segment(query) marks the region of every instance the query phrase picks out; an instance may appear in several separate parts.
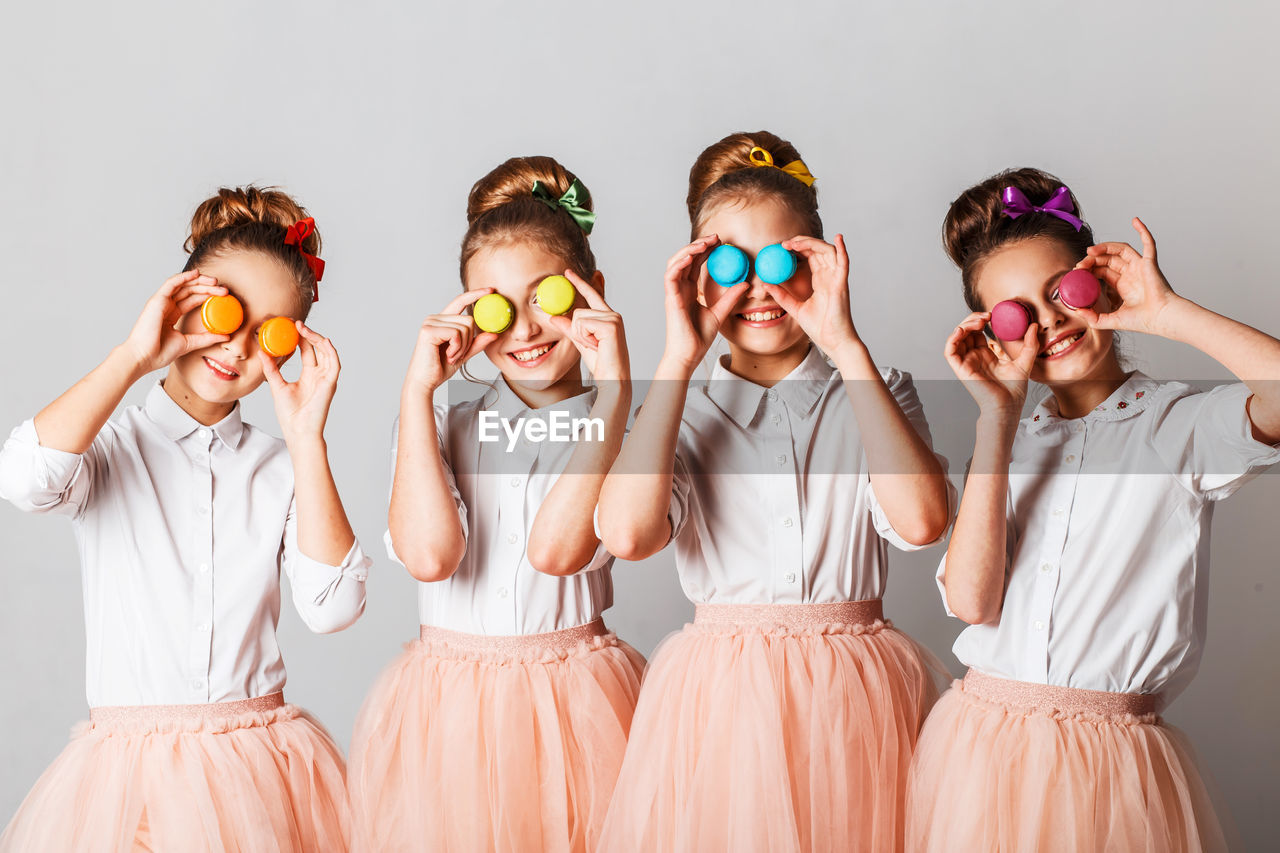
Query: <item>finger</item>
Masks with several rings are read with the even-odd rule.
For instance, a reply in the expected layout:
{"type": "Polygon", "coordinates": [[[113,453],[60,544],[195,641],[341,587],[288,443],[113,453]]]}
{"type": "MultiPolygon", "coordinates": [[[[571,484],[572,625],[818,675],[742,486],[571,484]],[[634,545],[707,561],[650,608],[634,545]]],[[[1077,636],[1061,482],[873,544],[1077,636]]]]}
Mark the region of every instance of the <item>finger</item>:
{"type": "Polygon", "coordinates": [[[590,284],[584,280],[573,271],[566,269],[564,274],[570,281],[578,292],[582,295],[588,306],[594,309],[606,311],[610,309],[601,294],[590,284]]]}
{"type": "Polygon", "coordinates": [[[279,368],[275,361],[263,351],[259,349],[257,354],[266,379],[273,393],[281,389],[288,384],[284,379],[280,372],[279,368]]]}
{"type": "Polygon", "coordinates": [[[1142,255],[1145,260],[1156,261],[1156,246],[1154,238],[1143,222],[1138,217],[1134,217],[1132,221],[1132,225],[1139,233],[1143,247],[1142,255]]]}
{"type": "Polygon", "coordinates": [[[583,347],[589,350],[598,350],[599,338],[590,324],[589,320],[575,317],[572,325],[573,333],[573,339],[583,347]]]}
{"type": "Polygon", "coordinates": [[[572,335],[572,322],[570,318],[563,315],[548,315],[546,322],[553,330],[559,333],[563,336],[568,337],[572,335]]]}
{"type": "Polygon", "coordinates": [[[184,315],[202,305],[209,297],[203,293],[196,293],[192,294],[188,294],[180,299],[175,296],[174,301],[176,305],[177,312],[179,316],[184,315]]]}
{"type": "Polygon", "coordinates": [[[184,284],[193,281],[201,276],[198,270],[188,270],[170,277],[166,279],[157,292],[160,295],[167,297],[173,293],[184,284]]]}
{"type": "Polygon", "coordinates": [[[314,367],[317,363],[314,346],[310,340],[304,339],[299,342],[298,350],[301,364],[305,367],[314,367]]]}
{"type": "Polygon", "coordinates": [[[699,238],[688,244],[669,259],[667,266],[668,270],[674,265],[685,259],[694,260],[721,242],[716,234],[711,234],[699,238]]]}
{"type": "Polygon", "coordinates": [[[797,236],[782,242],[783,248],[796,252],[809,259],[823,259],[835,262],[837,255],[836,247],[822,240],[806,236],[797,236]]]}
{"type": "Polygon", "coordinates": [[[784,288],[778,285],[770,284],[763,284],[766,293],[785,311],[794,317],[803,304],[801,300],[796,299],[793,295],[784,288]]]}
{"type": "Polygon", "coordinates": [[[1023,346],[1022,350],[1014,361],[1016,365],[1029,375],[1033,364],[1039,352],[1039,325],[1031,322],[1023,338],[1023,346]]]}
{"type": "Polygon", "coordinates": [[[843,234],[838,233],[835,238],[836,258],[838,265],[846,269],[849,267],[849,258],[846,245],[843,234]]]}
{"type": "Polygon", "coordinates": [[[1141,256],[1130,244],[1123,242],[1105,242],[1088,248],[1087,253],[1100,259],[1106,258],[1109,263],[1114,259],[1119,259],[1126,262],[1138,260],[1141,256]]]}
{"type": "Polygon", "coordinates": [[[748,282],[743,282],[726,289],[726,291],[710,309],[719,326],[723,326],[727,319],[751,287],[748,282]]]}
{"type": "Polygon", "coordinates": [[[304,322],[300,320],[295,320],[295,325],[301,337],[309,341],[314,345],[318,345],[328,339],[306,326],[304,322]]]}
{"type": "Polygon", "coordinates": [[[1100,329],[1113,329],[1117,328],[1117,322],[1113,312],[1099,313],[1094,308],[1084,308],[1076,311],[1086,322],[1090,327],[1100,329]]]}
{"type": "Polygon", "coordinates": [[[463,362],[467,361],[484,350],[499,337],[499,333],[483,332],[473,339],[466,351],[464,357],[459,361],[463,362]]]}
{"type": "Polygon", "coordinates": [[[189,334],[184,336],[185,340],[186,352],[189,352],[219,343],[225,342],[231,340],[229,335],[206,333],[199,333],[197,334],[189,334]]]}
{"type": "Polygon", "coordinates": [[[487,294],[494,292],[494,288],[489,287],[467,290],[449,303],[445,308],[442,313],[452,315],[461,314],[463,309],[472,304],[487,294]]]}

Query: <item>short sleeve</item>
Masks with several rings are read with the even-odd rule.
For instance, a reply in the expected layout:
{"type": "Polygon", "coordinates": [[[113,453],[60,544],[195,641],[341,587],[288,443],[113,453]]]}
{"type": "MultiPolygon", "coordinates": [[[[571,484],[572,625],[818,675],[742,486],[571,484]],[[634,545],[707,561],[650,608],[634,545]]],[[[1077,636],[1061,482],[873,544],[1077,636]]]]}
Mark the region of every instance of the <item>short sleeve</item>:
{"type": "Polygon", "coordinates": [[[1246,405],[1252,393],[1245,383],[1234,383],[1218,386],[1206,392],[1177,394],[1188,386],[1170,382],[1167,398],[1153,401],[1151,410],[1144,415],[1150,418],[1150,441],[1160,458],[1177,480],[1193,493],[1211,501],[1223,499],[1280,459],[1280,448],[1255,440],[1246,405]]]}
{"type": "MultiPolygon", "coordinates": [[[[874,527],[879,535],[900,550],[913,551],[932,547],[945,538],[954,520],[958,505],[958,491],[947,474],[949,463],[946,457],[934,451],[934,455],[941,467],[946,481],[947,523],[944,529],[934,541],[920,545],[913,544],[904,539],[894,530],[878,500],[870,483],[866,487],[866,498],[874,527]]],[[[882,376],[900,409],[927,446],[932,450],[931,432],[924,414],[924,410],[910,374],[893,368],[882,369],[882,376]]]]}
{"type": "MultiPolygon", "coordinates": [[[[465,543],[469,538],[469,533],[467,509],[456,483],[456,478],[449,460],[446,439],[448,416],[448,408],[440,404],[433,404],[434,419],[436,426],[438,449],[441,458],[447,485],[456,507],[465,543]]],[[[398,445],[399,417],[393,423],[391,442],[391,476],[388,488],[389,497],[394,481],[394,475],[398,445]]],[[[383,540],[389,558],[400,565],[404,565],[395,553],[389,529],[384,532],[383,540]]]]}
{"type": "Polygon", "coordinates": [[[15,428],[0,450],[0,495],[23,511],[61,514],[75,518],[81,515],[93,497],[95,476],[100,469],[105,469],[106,450],[111,438],[111,425],[104,426],[89,449],[83,455],[41,446],[33,419],[28,419],[15,428]]]}

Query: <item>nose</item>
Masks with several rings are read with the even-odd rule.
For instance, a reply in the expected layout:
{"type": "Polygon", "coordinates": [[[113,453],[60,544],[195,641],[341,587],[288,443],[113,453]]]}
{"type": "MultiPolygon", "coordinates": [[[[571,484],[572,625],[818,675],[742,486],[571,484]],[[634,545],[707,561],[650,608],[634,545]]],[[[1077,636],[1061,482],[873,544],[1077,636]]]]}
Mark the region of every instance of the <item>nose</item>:
{"type": "Polygon", "coordinates": [[[221,347],[228,356],[241,361],[245,360],[249,351],[249,343],[252,337],[250,324],[246,322],[232,334],[229,340],[222,343],[221,347]]]}
{"type": "Polygon", "coordinates": [[[1068,317],[1056,301],[1041,299],[1036,304],[1036,310],[1037,322],[1043,331],[1047,332],[1058,328],[1068,321],[1068,317]]]}
{"type": "Polygon", "coordinates": [[[515,306],[515,315],[510,332],[511,336],[517,340],[532,340],[541,334],[542,330],[537,317],[537,312],[532,305],[515,306]]]}

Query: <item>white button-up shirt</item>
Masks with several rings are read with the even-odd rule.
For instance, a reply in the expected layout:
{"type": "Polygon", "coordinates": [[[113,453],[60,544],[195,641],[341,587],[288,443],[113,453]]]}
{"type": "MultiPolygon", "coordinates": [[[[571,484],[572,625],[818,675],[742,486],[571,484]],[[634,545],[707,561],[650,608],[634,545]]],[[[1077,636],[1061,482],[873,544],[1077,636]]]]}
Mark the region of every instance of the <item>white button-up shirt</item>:
{"type": "MultiPolygon", "coordinates": [[[[1014,442],[1008,487],[1006,591],[999,623],[966,627],[953,647],[963,663],[995,675],[1031,682],[1105,691],[1163,694],[1166,702],[1187,686],[1197,669],[1203,648],[1209,584],[1209,536],[1214,504],[1280,458],[1280,450],[1256,441],[1244,406],[1251,392],[1242,382],[1199,392],[1180,382],[1158,382],[1137,371],[1103,403],[1083,418],[1062,419],[1051,396],[1020,423],[1014,442]]],[[[937,575],[945,602],[945,555],[937,575]]]]}
{"type": "MultiPolygon", "coordinates": [[[[419,611],[421,624],[462,632],[487,635],[522,635],[566,629],[591,622],[612,605],[611,555],[600,545],[588,564],[575,574],[559,578],[536,570],[527,558],[527,540],[538,511],[576,447],[575,441],[532,440],[523,434],[510,449],[508,434],[494,417],[504,420],[514,429],[518,419],[545,421],[554,429],[553,417],[569,421],[588,417],[596,396],[596,389],[540,409],[528,409],[501,377],[477,399],[434,407],[440,451],[467,542],[465,553],[455,573],[445,580],[419,584],[419,611]],[[489,433],[498,440],[480,442],[482,412],[488,412],[489,433]]],[[[389,557],[399,562],[388,530],[385,537],[389,557]]],[[[398,437],[393,434],[393,461],[398,437]]],[[[452,382],[450,390],[462,387],[452,382]]]]}
{"type": "MultiPolygon", "coordinates": [[[[670,518],[681,585],[694,603],[826,603],[882,598],[886,587],[888,542],[903,550],[917,550],[894,531],[875,496],[855,414],[839,374],[817,347],[812,347],[803,362],[770,389],[733,375],[720,358],[706,383],[689,389],[676,451],[670,518]]],[[[930,431],[910,375],[888,367],[880,371],[899,406],[918,433],[931,445],[930,431]]],[[[956,507],[955,490],[948,481],[948,510],[956,507]]]]}
{"type": "Polygon", "coordinates": [[[284,443],[241,421],[239,405],[218,424],[205,428],[185,413],[156,383],[142,407],[127,407],[120,418],[106,424],[83,455],[41,446],[31,419],[16,427],[0,452],[0,495],[25,511],[59,513],[71,517],[81,556],[87,648],[86,685],[89,706],[195,704],[246,699],[281,691],[287,677],[276,638],[280,604],[280,569],[290,577],[294,605],[312,631],[333,632],[352,624],[363,611],[369,561],[356,542],[340,566],[328,566],[303,555],[297,548],[292,464],[284,443]]]}

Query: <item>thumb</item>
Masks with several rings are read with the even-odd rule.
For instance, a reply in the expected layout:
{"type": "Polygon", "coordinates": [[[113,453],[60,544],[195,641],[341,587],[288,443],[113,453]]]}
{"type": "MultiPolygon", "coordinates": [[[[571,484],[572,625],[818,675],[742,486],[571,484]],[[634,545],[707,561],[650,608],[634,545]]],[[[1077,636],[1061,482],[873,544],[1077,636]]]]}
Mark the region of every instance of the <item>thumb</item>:
{"type": "Polygon", "coordinates": [[[777,285],[769,284],[765,284],[764,289],[784,311],[794,316],[802,303],[783,288],[777,285]]]}
{"type": "Polygon", "coordinates": [[[1023,342],[1024,346],[1014,362],[1023,372],[1029,376],[1039,351],[1038,338],[1039,327],[1037,323],[1031,323],[1024,335],[1023,342]]]}
{"type": "Polygon", "coordinates": [[[282,389],[288,384],[280,372],[275,360],[270,357],[261,350],[257,350],[257,356],[262,366],[265,378],[268,383],[273,394],[282,389]]]}

